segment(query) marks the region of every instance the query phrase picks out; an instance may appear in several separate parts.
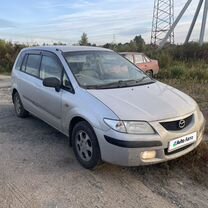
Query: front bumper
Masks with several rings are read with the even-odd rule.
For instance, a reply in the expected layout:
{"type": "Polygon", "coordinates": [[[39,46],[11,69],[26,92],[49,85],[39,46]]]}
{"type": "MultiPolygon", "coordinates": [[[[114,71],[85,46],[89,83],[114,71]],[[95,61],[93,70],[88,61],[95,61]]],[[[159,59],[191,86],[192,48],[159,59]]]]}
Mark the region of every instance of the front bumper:
{"type": "Polygon", "coordinates": [[[196,148],[199,145],[203,138],[203,133],[204,131],[205,121],[203,116],[201,112],[199,116],[194,114],[194,118],[191,124],[182,130],[178,131],[167,131],[158,121],[150,123],[158,133],[153,135],[135,135],[120,133],[110,129],[107,131],[103,131],[99,129],[94,129],[97,136],[100,147],[101,155],[102,160],[106,162],[123,166],[131,166],[148,165],[162,162],[174,159],[184,155],[196,148]],[[170,153],[167,152],[168,146],[170,141],[184,136],[197,131],[197,142],[190,144],[170,153]],[[141,153],[145,151],[149,151],[154,149],[156,152],[156,156],[154,159],[144,160],[141,157],[141,153]]]}

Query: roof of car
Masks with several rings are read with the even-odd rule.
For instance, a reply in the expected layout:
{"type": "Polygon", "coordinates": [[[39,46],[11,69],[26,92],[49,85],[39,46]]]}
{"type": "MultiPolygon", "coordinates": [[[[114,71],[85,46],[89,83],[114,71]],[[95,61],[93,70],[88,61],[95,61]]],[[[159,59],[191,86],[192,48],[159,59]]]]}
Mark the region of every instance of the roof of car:
{"type": "Polygon", "coordinates": [[[60,46],[56,45],[58,46],[43,46],[31,47],[23,49],[24,50],[44,50],[53,52],[56,51],[68,52],[79,51],[111,51],[111,50],[104,48],[99,47],[85,46],[60,46]]]}

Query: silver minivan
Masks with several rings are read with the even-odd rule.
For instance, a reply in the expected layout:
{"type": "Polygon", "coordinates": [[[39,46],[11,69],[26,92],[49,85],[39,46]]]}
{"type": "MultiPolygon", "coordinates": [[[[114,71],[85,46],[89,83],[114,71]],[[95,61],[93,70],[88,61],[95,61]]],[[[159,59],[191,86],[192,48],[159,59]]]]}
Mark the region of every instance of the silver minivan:
{"type": "Polygon", "coordinates": [[[49,124],[67,136],[77,159],[85,168],[92,169],[103,161],[124,166],[133,166],[153,164],[173,159],[181,156],[191,151],[198,146],[202,140],[205,122],[204,118],[197,104],[192,98],[176,89],[153,79],[149,77],[126,59],[111,50],[95,47],[56,47],[36,47],[23,49],[18,56],[14,65],[12,72],[12,97],[16,113],[18,117],[27,117],[29,113],[36,116],[49,124]]]}

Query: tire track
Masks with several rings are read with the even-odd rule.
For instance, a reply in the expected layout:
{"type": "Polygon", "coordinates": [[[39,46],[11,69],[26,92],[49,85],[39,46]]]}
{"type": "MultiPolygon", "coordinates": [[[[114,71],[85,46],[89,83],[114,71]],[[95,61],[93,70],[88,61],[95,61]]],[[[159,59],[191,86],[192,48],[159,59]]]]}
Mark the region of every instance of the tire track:
{"type": "Polygon", "coordinates": [[[36,202],[32,197],[28,197],[25,192],[18,188],[15,184],[15,183],[10,182],[6,184],[7,189],[6,194],[13,199],[15,199],[19,202],[14,204],[14,208],[20,207],[23,208],[40,208],[38,207],[36,202]]]}

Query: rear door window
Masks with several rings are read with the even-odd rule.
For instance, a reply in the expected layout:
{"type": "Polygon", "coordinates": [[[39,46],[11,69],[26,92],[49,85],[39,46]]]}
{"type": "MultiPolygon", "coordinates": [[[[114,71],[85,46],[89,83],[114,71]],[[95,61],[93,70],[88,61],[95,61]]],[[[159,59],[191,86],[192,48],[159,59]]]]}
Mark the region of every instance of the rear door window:
{"type": "Polygon", "coordinates": [[[39,77],[39,70],[41,58],[41,56],[37,54],[29,54],[27,59],[26,70],[25,69],[26,73],[27,73],[36,77],[39,77]]]}
{"type": "Polygon", "coordinates": [[[63,68],[61,64],[57,59],[55,56],[45,56],[45,54],[42,58],[41,66],[40,71],[40,78],[43,79],[51,77],[54,77],[60,80],[61,81],[62,74],[63,68]]]}

